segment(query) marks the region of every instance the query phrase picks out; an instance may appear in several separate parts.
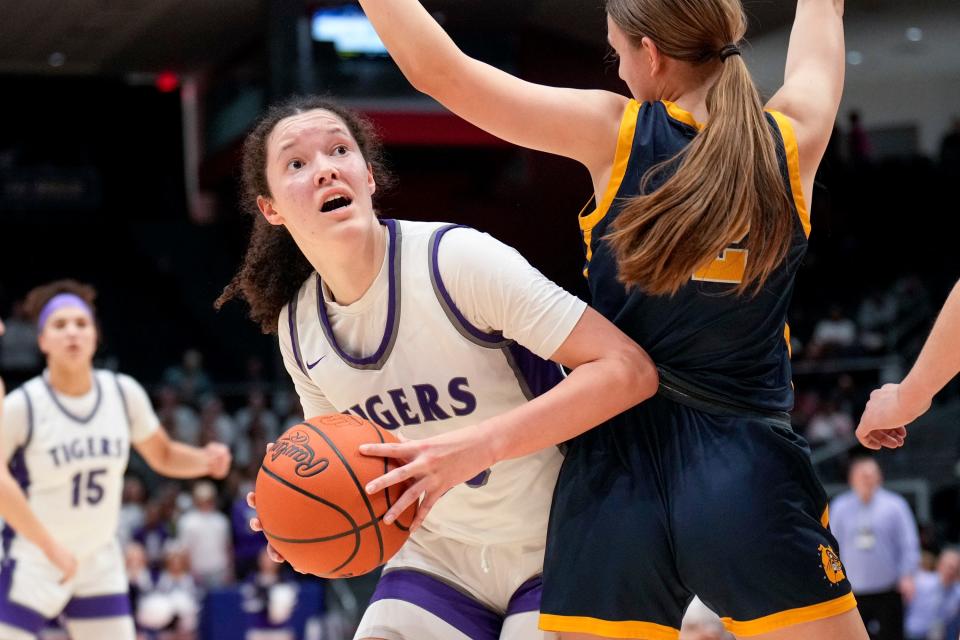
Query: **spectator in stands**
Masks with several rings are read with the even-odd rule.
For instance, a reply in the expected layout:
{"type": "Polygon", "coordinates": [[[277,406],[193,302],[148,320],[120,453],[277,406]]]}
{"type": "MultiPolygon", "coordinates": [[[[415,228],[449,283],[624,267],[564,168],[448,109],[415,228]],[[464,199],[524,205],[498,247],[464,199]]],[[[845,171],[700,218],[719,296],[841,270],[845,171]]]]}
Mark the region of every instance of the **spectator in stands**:
{"type": "Polygon", "coordinates": [[[181,399],[190,403],[197,403],[199,399],[208,394],[212,391],[212,385],[209,377],[203,368],[203,357],[200,351],[192,348],[184,352],[181,365],[168,368],[164,373],[163,378],[164,384],[170,385],[177,389],[181,399]]]}
{"type": "Polygon", "coordinates": [[[872,393],[857,430],[857,436],[864,446],[873,449],[898,446],[896,436],[902,440],[906,433],[904,426],[912,422],[926,411],[931,405],[933,396],[945,386],[960,370],[960,351],[956,348],[960,339],[960,283],[958,283],[949,296],[913,368],[900,384],[887,384],[872,393]]]}
{"type": "Polygon", "coordinates": [[[6,375],[8,388],[14,389],[23,382],[40,372],[43,362],[37,343],[37,327],[30,319],[26,311],[22,299],[14,303],[11,315],[5,322],[6,329],[0,341],[0,367],[6,375]]]}
{"type": "Polygon", "coordinates": [[[857,313],[857,324],[861,332],[860,343],[867,353],[886,353],[890,346],[890,333],[897,314],[897,307],[895,297],[889,292],[874,291],[866,296],[859,306],[857,313]]]}
{"type": "Polygon", "coordinates": [[[164,385],[158,391],[156,395],[157,414],[165,428],[171,433],[173,437],[180,441],[195,445],[199,442],[200,420],[195,410],[188,405],[182,402],[177,387],[170,385],[164,385]]]}
{"type": "Polygon", "coordinates": [[[211,482],[201,481],[194,486],[193,495],[194,507],[181,516],[177,525],[177,539],[188,554],[193,577],[201,588],[205,589],[221,587],[230,583],[232,579],[231,544],[231,528],[229,519],[216,508],[217,490],[211,482]]]}
{"type": "Polygon", "coordinates": [[[254,388],[247,394],[247,405],[238,410],[234,416],[235,434],[233,444],[238,466],[259,458],[263,451],[261,443],[274,442],[281,432],[278,417],[267,407],[266,396],[260,388],[254,388]]]}
{"type": "Polygon", "coordinates": [[[131,608],[136,619],[141,597],[154,591],[158,573],[149,567],[145,549],[139,542],[128,542],[124,547],[125,566],[128,579],[131,608]]]}
{"type": "Polygon", "coordinates": [[[807,439],[811,445],[823,444],[836,441],[849,439],[853,433],[853,419],[851,414],[839,408],[835,400],[829,399],[820,405],[817,411],[810,419],[806,433],[807,439]]]}
{"type": "Polygon", "coordinates": [[[921,571],[917,574],[915,593],[907,605],[906,618],[906,640],[942,640],[957,638],[958,617],[960,617],[960,551],[951,548],[943,551],[938,559],[935,571],[921,571]]]}
{"type": "Polygon", "coordinates": [[[210,442],[220,442],[229,445],[233,443],[236,430],[234,422],[229,415],[225,413],[223,403],[220,397],[215,395],[209,395],[203,400],[200,416],[200,442],[205,445],[210,442]]]}
{"type": "MultiPolygon", "coordinates": [[[[253,531],[249,526],[250,519],[256,517],[256,510],[247,504],[246,496],[254,487],[255,471],[238,467],[233,473],[239,477],[233,501],[231,507],[231,519],[234,548],[234,559],[237,579],[243,580],[257,567],[259,553],[266,547],[266,539],[258,532],[253,531]]],[[[260,453],[265,449],[261,448],[260,453]]]]}
{"type": "Polygon", "coordinates": [[[855,323],[844,315],[842,308],[836,304],[830,308],[829,317],[821,320],[815,325],[814,332],[807,349],[808,356],[814,358],[837,355],[843,355],[856,345],[857,328],[855,323]]]}
{"type": "Polygon", "coordinates": [[[133,532],[132,540],[142,545],[145,550],[148,563],[151,568],[159,569],[163,562],[164,548],[168,540],[172,537],[171,524],[171,512],[167,503],[155,498],[147,503],[144,512],[144,524],[133,532]]]}
{"type": "Polygon", "coordinates": [[[128,474],[124,480],[122,499],[122,504],[119,516],[118,535],[121,545],[126,545],[132,538],[134,532],[143,526],[145,517],[145,506],[146,495],[144,485],[138,476],[128,474]]]}
{"type": "Polygon", "coordinates": [[[150,591],[139,593],[136,619],[139,626],[150,631],[162,631],[156,637],[160,640],[193,640],[197,627],[201,595],[189,571],[189,552],[175,541],[169,541],[164,551],[165,559],[164,568],[150,591]]]}
{"type": "Polygon", "coordinates": [[[250,617],[250,630],[246,640],[294,640],[293,629],[287,626],[292,616],[297,600],[297,585],[294,581],[284,578],[282,574],[284,567],[272,561],[265,546],[258,555],[257,571],[250,576],[240,587],[244,610],[250,617]]]}
{"type": "Polygon", "coordinates": [[[830,527],[837,539],[846,574],[853,587],[862,617],[872,640],[903,640],[903,601],[912,599],[914,592],[914,577],[919,567],[920,553],[917,524],[906,500],[882,487],[883,477],[879,466],[873,458],[856,458],[851,464],[848,479],[851,490],[840,495],[832,501],[829,510],[830,527]]]}

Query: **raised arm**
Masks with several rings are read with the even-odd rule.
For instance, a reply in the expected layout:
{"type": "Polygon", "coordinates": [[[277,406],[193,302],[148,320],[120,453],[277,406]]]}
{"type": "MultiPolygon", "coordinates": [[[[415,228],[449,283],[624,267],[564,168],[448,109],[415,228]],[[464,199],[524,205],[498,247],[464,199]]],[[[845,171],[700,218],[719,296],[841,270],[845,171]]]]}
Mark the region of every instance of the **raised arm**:
{"type": "Polygon", "coordinates": [[[491,134],[514,144],[575,159],[585,165],[595,176],[602,173],[614,157],[618,127],[627,99],[611,92],[548,87],[524,81],[463,53],[417,0],[359,0],[361,4],[396,63],[414,87],[434,98],[454,113],[491,134]]]}
{"type": "Polygon", "coordinates": [[[810,201],[814,177],[827,146],[835,123],[843,90],[845,67],[845,53],[843,24],[844,0],[798,0],[796,15],[790,39],[783,87],[769,100],[768,108],[782,112],[793,121],[799,149],[800,168],[806,200],[810,201]]]}

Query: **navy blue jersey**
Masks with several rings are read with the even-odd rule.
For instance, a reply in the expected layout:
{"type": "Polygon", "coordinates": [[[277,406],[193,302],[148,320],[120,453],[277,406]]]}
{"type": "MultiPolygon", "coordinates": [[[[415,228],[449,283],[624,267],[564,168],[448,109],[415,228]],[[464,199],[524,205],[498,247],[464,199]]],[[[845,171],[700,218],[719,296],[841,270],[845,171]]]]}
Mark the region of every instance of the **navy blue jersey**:
{"type": "MultiPolygon", "coordinates": [[[[789,411],[793,406],[787,315],[797,271],[805,254],[810,227],[809,215],[802,196],[796,140],[789,119],[775,111],[766,113],[774,137],[782,175],[796,215],[792,242],[785,261],[770,275],[760,293],[737,295],[732,291],[742,278],[747,254],[743,240],[730,246],[709,266],[700,270],[673,296],[650,296],[635,288],[629,292],[617,281],[617,264],[611,248],[603,239],[626,200],[640,193],[641,180],[650,168],[677,155],[703,127],[689,114],[670,102],[642,103],[630,100],[622,120],[612,175],[606,191],[594,210],[579,217],[587,253],[586,273],[592,296],[592,305],[644,348],[661,369],[663,385],[680,387],[680,391],[746,409],[780,412],[789,411]]],[[[647,187],[652,191],[666,180],[663,171],[647,187]]]]}

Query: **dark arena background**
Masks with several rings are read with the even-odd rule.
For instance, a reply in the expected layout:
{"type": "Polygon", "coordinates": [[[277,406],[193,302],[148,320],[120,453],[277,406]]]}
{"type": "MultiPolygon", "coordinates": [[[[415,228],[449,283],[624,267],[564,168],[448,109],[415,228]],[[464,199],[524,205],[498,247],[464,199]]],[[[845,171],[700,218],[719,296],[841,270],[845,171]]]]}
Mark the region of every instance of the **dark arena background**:
{"type": "MultiPolygon", "coordinates": [[[[577,214],[593,192],[586,171],[572,161],[512,147],[467,124],[411,88],[376,40],[345,39],[330,18],[352,16],[350,4],[296,0],[0,0],[0,312],[8,331],[0,341],[0,371],[10,391],[43,369],[34,327],[23,315],[22,298],[34,285],[69,276],[96,286],[102,338],[95,365],[133,375],[148,390],[163,424],[176,438],[198,444],[219,440],[231,446],[235,464],[229,478],[217,483],[214,507],[203,512],[203,485],[159,479],[135,456],[130,463],[121,520],[138,626],[144,639],[346,639],[362,613],[377,576],[327,582],[258,561],[265,541],[246,527],[251,513],[244,502],[266,442],[302,417],[273,336],[262,336],[237,302],[215,312],[212,305],[239,265],[252,220],[239,206],[239,161],[242,138],[269,103],[294,93],[329,93],[372,118],[383,138],[397,185],[378,200],[382,216],[466,223],[511,244],[549,277],[587,300],[577,214]],[[195,565],[206,549],[178,536],[179,518],[198,509],[212,522],[227,520],[229,535],[203,542],[225,546],[223,580],[213,581],[195,565]]],[[[846,468],[858,448],[853,432],[872,388],[901,379],[916,357],[940,306],[960,274],[957,227],[960,174],[960,5],[954,0],[847,0],[847,83],[832,142],[819,174],[812,209],[813,231],[790,314],[796,396],[793,426],[809,440],[816,469],[831,496],[846,489],[846,468]]],[[[627,92],[607,56],[601,0],[423,0],[459,44],[474,56],[537,83],[627,92]]],[[[923,568],[933,570],[940,552],[960,542],[960,389],[955,381],[939,394],[902,449],[877,455],[888,488],[906,498],[918,522],[923,568]]],[[[744,57],[767,96],[781,83],[794,1],[744,0],[752,24],[744,57]]],[[[681,634],[682,639],[723,638],[705,614],[681,634]]],[[[66,638],[54,620],[43,637],[66,638]]]]}

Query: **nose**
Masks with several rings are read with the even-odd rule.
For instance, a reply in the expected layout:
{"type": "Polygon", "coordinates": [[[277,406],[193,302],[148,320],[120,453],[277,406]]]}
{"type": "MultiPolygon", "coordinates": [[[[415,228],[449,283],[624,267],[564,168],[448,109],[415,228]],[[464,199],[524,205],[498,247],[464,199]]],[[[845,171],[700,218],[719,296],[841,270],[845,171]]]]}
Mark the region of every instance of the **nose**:
{"type": "Polygon", "coordinates": [[[331,182],[338,179],[338,171],[331,163],[320,160],[317,164],[317,168],[314,174],[314,182],[315,186],[319,187],[328,185],[331,182]]]}

